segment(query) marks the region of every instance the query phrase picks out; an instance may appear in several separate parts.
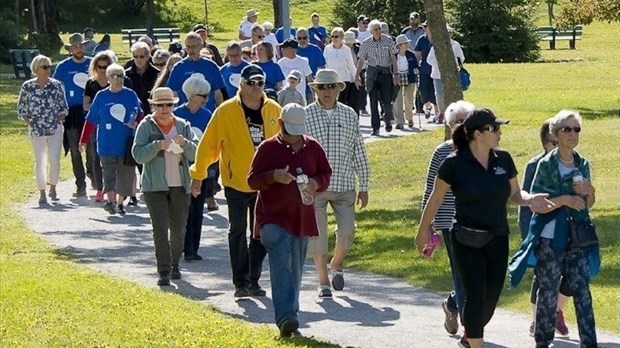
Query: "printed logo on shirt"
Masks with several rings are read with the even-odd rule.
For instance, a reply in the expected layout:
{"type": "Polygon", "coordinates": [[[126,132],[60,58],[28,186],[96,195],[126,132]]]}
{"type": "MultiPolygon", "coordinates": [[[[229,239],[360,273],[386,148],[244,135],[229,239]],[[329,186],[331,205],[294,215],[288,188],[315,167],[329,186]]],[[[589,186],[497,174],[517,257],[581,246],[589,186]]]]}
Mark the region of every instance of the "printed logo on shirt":
{"type": "Polygon", "coordinates": [[[263,129],[262,125],[251,123],[248,122],[249,129],[250,133],[253,143],[256,147],[264,140],[263,133],[263,129]]]}
{"type": "Polygon", "coordinates": [[[73,83],[83,89],[84,89],[88,80],[88,76],[86,73],[82,72],[79,72],[74,75],[73,76],[73,83]]]}
{"type": "Polygon", "coordinates": [[[235,86],[233,87],[239,88],[239,85],[241,77],[240,73],[230,74],[229,81],[230,85],[235,86]]]}
{"type": "Polygon", "coordinates": [[[504,168],[502,167],[494,167],[495,173],[497,175],[502,175],[506,174],[506,172],[504,168]]]}
{"type": "Polygon", "coordinates": [[[115,104],[110,107],[110,115],[115,119],[122,123],[124,123],[125,118],[126,114],[126,109],[124,105],[120,104],[115,104]]]}
{"type": "Polygon", "coordinates": [[[200,78],[206,80],[205,76],[201,73],[197,72],[195,72],[190,75],[190,78],[195,77],[200,78]]]}
{"type": "Polygon", "coordinates": [[[193,125],[191,128],[194,133],[199,140],[200,140],[203,134],[202,130],[197,127],[193,127],[193,125]]]}

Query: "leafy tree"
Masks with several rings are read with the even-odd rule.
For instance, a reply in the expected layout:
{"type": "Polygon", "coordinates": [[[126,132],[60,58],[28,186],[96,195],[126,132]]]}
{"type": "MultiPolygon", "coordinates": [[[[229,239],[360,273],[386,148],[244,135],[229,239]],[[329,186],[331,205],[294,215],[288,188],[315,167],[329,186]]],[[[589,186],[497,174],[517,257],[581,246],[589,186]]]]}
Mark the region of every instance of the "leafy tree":
{"type": "Polygon", "coordinates": [[[455,30],[455,39],[462,44],[468,62],[514,62],[533,61],[539,57],[538,38],[533,21],[535,17],[534,13],[537,7],[536,3],[532,0],[446,0],[446,9],[448,13],[448,21],[455,30]]]}
{"type": "Polygon", "coordinates": [[[562,8],[560,16],[557,19],[557,25],[560,27],[568,28],[578,24],[589,24],[595,21],[620,22],[620,1],[616,0],[573,0],[562,8]]]}

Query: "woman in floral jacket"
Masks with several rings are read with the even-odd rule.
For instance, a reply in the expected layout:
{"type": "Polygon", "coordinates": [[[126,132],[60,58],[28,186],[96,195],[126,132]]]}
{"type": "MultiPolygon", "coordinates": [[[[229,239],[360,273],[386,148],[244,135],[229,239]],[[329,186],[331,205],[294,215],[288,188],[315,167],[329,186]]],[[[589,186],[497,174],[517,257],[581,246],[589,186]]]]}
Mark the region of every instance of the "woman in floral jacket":
{"type": "Polygon", "coordinates": [[[49,197],[54,201],[58,200],[56,189],[56,185],[59,179],[60,165],[60,157],[64,131],[63,122],[68,113],[68,108],[62,84],[58,81],[51,78],[51,59],[43,55],[37,55],[32,61],[30,67],[36,77],[23,83],[20,92],[17,107],[18,117],[28,124],[28,135],[32,143],[35,160],[35,168],[37,187],[40,192],[39,204],[47,204],[46,191],[46,185],[50,183],[49,197]],[[46,174],[48,163],[49,164],[49,179],[46,174]]]}

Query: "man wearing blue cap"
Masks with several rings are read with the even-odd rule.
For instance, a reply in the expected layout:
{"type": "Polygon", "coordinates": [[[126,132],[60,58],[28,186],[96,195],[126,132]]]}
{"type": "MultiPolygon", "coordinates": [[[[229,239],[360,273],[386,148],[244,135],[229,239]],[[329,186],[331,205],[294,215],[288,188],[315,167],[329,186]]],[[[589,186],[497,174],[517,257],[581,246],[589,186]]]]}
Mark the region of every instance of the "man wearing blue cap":
{"type": "Polygon", "coordinates": [[[265,296],[265,292],[258,283],[261,274],[263,261],[266,255],[266,250],[259,240],[251,238],[248,249],[247,235],[248,229],[248,215],[251,228],[254,220],[254,210],[257,194],[248,184],[246,180],[256,148],[262,141],[275,135],[280,131],[279,118],[281,110],[280,106],[264,94],[264,87],[266,78],[263,70],[258,65],[250,64],[241,71],[239,91],[235,96],[221,104],[215,111],[198,146],[195,162],[190,168],[190,174],[192,178],[192,195],[196,196],[200,194],[202,180],[206,178],[208,166],[219,160],[220,171],[229,213],[229,230],[228,239],[233,282],[235,286],[235,300],[251,296],[265,296]]]}

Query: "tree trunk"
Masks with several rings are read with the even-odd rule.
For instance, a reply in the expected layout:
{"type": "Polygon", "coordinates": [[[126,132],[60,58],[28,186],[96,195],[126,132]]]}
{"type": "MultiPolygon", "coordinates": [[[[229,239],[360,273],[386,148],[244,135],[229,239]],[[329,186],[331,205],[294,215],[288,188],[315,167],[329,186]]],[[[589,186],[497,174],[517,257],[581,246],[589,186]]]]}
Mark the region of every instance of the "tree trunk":
{"type": "Polygon", "coordinates": [[[33,32],[37,32],[38,30],[37,15],[37,10],[35,4],[35,0],[30,0],[29,3],[28,12],[29,16],[29,28],[31,33],[33,32]]]}
{"type": "Polygon", "coordinates": [[[20,2],[19,0],[15,0],[15,22],[17,26],[19,26],[21,21],[20,8],[20,2]]]}
{"type": "Polygon", "coordinates": [[[154,39],[153,30],[153,0],[146,0],[145,4],[146,20],[146,24],[147,34],[150,38],[154,39]]]}
{"type": "MultiPolygon", "coordinates": [[[[272,0],[272,4],[274,12],[274,28],[278,28],[282,26],[283,24],[283,18],[281,18],[281,8],[282,0],[272,0]]],[[[274,32],[275,34],[275,29],[274,32]]]]}
{"type": "MultiPolygon", "coordinates": [[[[450,38],[448,33],[442,0],[424,0],[424,6],[428,22],[428,28],[431,34],[431,41],[433,45],[440,71],[444,88],[444,102],[446,106],[453,102],[463,99],[463,93],[461,89],[458,70],[454,54],[451,47],[450,38]]],[[[446,124],[445,133],[445,140],[451,138],[450,129],[446,124]]]]}

